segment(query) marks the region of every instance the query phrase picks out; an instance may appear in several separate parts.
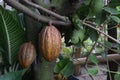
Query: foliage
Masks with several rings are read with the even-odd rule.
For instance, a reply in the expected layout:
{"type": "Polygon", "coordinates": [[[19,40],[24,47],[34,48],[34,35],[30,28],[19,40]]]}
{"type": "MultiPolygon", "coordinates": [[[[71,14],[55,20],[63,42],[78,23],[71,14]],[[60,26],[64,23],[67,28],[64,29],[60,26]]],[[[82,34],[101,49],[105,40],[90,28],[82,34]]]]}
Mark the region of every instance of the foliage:
{"type": "MultiPolygon", "coordinates": [[[[115,23],[113,24],[117,25],[120,24],[120,1],[118,0],[111,0],[109,1],[111,2],[106,5],[105,6],[103,0],[83,0],[83,2],[77,9],[74,2],[75,1],[77,0],[51,0],[50,1],[47,5],[45,2],[45,0],[40,0],[40,4],[45,7],[49,9],[51,7],[55,7],[57,10],[59,14],[60,12],[60,11],[68,5],[71,5],[69,6],[68,7],[69,11],[73,11],[71,9],[72,6],[74,10],[70,15],[67,15],[67,17],[69,16],[72,23],[72,27],[69,28],[69,29],[62,33],[61,31],[61,33],[65,39],[65,41],[66,45],[62,48],[61,55],[64,57],[59,59],[61,60],[55,65],[54,70],[55,73],[59,73],[63,75],[65,77],[67,77],[73,74],[74,71],[73,70],[74,66],[71,60],[72,55],[73,51],[69,46],[80,47],[86,48],[88,53],[91,50],[92,46],[91,44],[95,42],[100,34],[99,32],[91,28],[89,28],[85,25],[82,23],[85,21],[89,21],[91,22],[93,27],[101,30],[102,29],[106,27],[100,25],[115,23]],[[87,43],[89,45],[86,45],[86,41],[87,43]],[[94,24],[95,22],[96,26],[94,24]],[[91,42],[89,40],[90,38],[91,42]],[[88,39],[88,43],[87,41],[88,39]]],[[[15,61],[17,61],[17,54],[19,46],[24,42],[24,31],[21,24],[23,20],[20,20],[20,22],[16,16],[16,12],[9,11],[4,9],[1,6],[0,8],[0,50],[0,54],[2,54],[2,65],[0,65],[0,67],[2,66],[3,68],[6,67],[9,69],[9,67],[14,65],[15,61]]],[[[37,31],[35,28],[35,34],[33,30],[35,25],[32,23],[28,23],[29,25],[33,24],[34,25],[32,28],[29,26],[26,27],[26,30],[28,30],[27,35],[28,33],[31,39],[31,40],[38,41],[36,40],[34,40],[33,36],[35,36],[35,39],[38,34],[39,28],[37,31]],[[32,39],[31,37],[32,35],[32,39]]],[[[11,79],[14,80],[15,74],[19,77],[21,78],[22,74],[22,71],[16,71],[14,72],[13,72],[3,75],[3,77],[2,80],[4,80],[3,78],[13,76],[11,79]]],[[[96,66],[98,63],[98,61],[96,55],[92,54],[88,55],[90,56],[87,56],[91,62],[93,62],[96,66]]],[[[89,69],[88,70],[88,74],[92,76],[96,75],[98,72],[98,68],[91,68],[89,69]]],[[[107,42],[101,42],[106,44],[103,46],[112,47],[112,44],[110,42],[106,41],[107,42]]],[[[115,80],[119,80],[120,76],[120,75],[116,74],[115,76],[115,80]]],[[[104,58],[105,59],[106,58],[106,54],[104,52],[102,55],[104,58]]],[[[44,67],[44,65],[48,65],[45,63],[44,64],[42,67],[44,67]]],[[[118,49],[120,49],[120,44],[119,47],[118,49]]],[[[78,0],[78,1],[82,1],[80,0],[78,0]]],[[[63,13],[65,12],[63,11],[62,11],[63,13]]],[[[120,50],[115,50],[118,51],[120,50]]]]}
{"type": "Polygon", "coordinates": [[[90,5],[90,10],[88,16],[88,17],[92,17],[96,15],[101,12],[104,5],[103,2],[103,0],[92,0],[89,5],[90,5]]]}
{"type": "Polygon", "coordinates": [[[19,26],[19,22],[16,16],[17,15],[13,15],[11,14],[15,12],[11,11],[10,11],[3,9],[1,6],[0,8],[0,25],[1,23],[0,28],[0,38],[1,36],[0,41],[0,46],[2,50],[1,51],[3,60],[2,60],[5,66],[7,65],[7,67],[11,66],[15,63],[17,59],[17,55],[19,47],[24,41],[24,31],[20,25],[19,26]]]}
{"type": "Polygon", "coordinates": [[[0,80],[22,80],[22,77],[26,71],[26,69],[22,69],[24,70],[13,71],[15,72],[10,72],[0,76],[0,80]]]}
{"type": "Polygon", "coordinates": [[[98,74],[98,68],[94,67],[96,68],[89,68],[88,70],[88,74],[92,76],[94,76],[98,74]]]}
{"type": "Polygon", "coordinates": [[[64,77],[68,77],[73,74],[74,71],[73,70],[74,67],[72,62],[71,62],[69,58],[65,58],[61,60],[55,65],[54,70],[55,73],[59,73],[63,75],[64,77]]]}
{"type": "Polygon", "coordinates": [[[51,0],[51,6],[53,6],[57,8],[58,10],[63,8],[63,7],[65,4],[67,0],[51,0]]]}
{"type": "Polygon", "coordinates": [[[92,62],[97,65],[98,63],[97,57],[93,54],[90,54],[89,58],[91,62],[92,62]]]}
{"type": "Polygon", "coordinates": [[[117,74],[116,72],[115,76],[116,77],[113,79],[118,80],[120,79],[120,74],[117,74]]]}
{"type": "Polygon", "coordinates": [[[68,47],[66,47],[64,46],[61,51],[61,54],[63,58],[72,58],[73,50],[72,48],[68,47]]]}

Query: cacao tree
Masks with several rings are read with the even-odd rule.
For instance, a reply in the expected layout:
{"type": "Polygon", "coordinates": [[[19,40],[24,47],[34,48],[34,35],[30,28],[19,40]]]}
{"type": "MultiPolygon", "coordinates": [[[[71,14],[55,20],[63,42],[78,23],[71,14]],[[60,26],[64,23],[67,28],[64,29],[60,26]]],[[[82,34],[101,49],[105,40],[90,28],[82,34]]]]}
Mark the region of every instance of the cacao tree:
{"type": "MultiPolygon", "coordinates": [[[[67,79],[69,80],[73,80],[74,70],[74,49],[72,48],[80,48],[82,52],[82,48],[86,48],[85,43],[85,41],[90,39],[92,41],[92,45],[89,50],[85,55],[81,54],[82,55],[87,57],[85,63],[85,67],[90,77],[94,80],[93,76],[97,74],[99,70],[99,68],[98,64],[99,60],[97,59],[96,55],[92,54],[92,52],[96,47],[97,45],[101,46],[110,50],[114,53],[119,54],[120,52],[120,46],[119,48],[120,43],[118,39],[116,39],[116,36],[110,36],[112,35],[106,33],[107,30],[109,32],[110,29],[112,29],[110,33],[114,33],[112,28],[116,29],[119,27],[120,21],[120,0],[3,0],[4,2],[4,6],[0,5],[0,60],[1,58],[0,65],[0,80],[56,80],[63,80],[67,79]],[[33,51],[36,55],[36,59],[34,54],[34,56],[31,56],[35,58],[35,59],[30,60],[29,59],[30,63],[29,67],[25,68],[22,67],[19,62],[19,58],[18,57],[19,53],[20,46],[27,42],[31,42],[34,46],[35,44],[35,51],[32,50],[31,45],[27,46],[25,46],[23,50],[25,49],[25,51],[20,51],[24,53],[24,55],[19,55],[22,56],[20,59],[26,59],[31,55],[26,55],[25,53],[30,54],[33,51]],[[97,67],[93,68],[89,68],[87,67],[88,61],[89,60],[97,67]],[[50,29],[50,30],[44,28],[50,24],[51,24],[56,27],[55,28],[56,30],[50,29]],[[100,37],[104,37],[109,39],[105,41],[107,42],[103,41],[105,40],[99,41],[100,37]],[[11,10],[5,9],[8,5],[12,7],[12,9],[11,10]],[[50,59],[46,60],[46,56],[50,58],[55,58],[54,60],[50,59]],[[64,39],[63,44],[61,44],[61,37],[64,39]],[[56,62],[56,58],[57,56],[60,62],[56,62]],[[57,30],[60,34],[56,36],[57,32],[54,32],[57,30]],[[44,36],[40,37],[39,38],[39,33],[44,36]],[[106,25],[110,25],[112,27],[106,27],[106,25]],[[56,47],[56,44],[60,44],[58,45],[56,47]],[[60,49],[61,47],[61,51],[60,53],[60,49]],[[112,40],[113,42],[109,41],[112,40]],[[30,48],[31,50],[27,49],[30,48]],[[45,54],[48,53],[48,55],[45,54]],[[38,42],[41,41],[40,43],[38,42]],[[45,50],[43,51],[40,50],[45,50]],[[55,54],[52,53],[57,53],[55,54]]],[[[110,73],[107,75],[109,75],[108,80],[119,80],[120,78],[120,73],[116,70],[107,68],[109,69],[106,72],[110,73]],[[112,77],[112,76],[114,72],[115,76],[112,77]]],[[[101,54],[103,58],[107,58],[108,53],[103,52],[105,53],[101,54]]],[[[108,60],[105,61],[108,63],[108,60]]],[[[23,66],[23,60],[21,63],[22,63],[23,66]]],[[[116,69],[118,68],[116,65],[116,69]]]]}

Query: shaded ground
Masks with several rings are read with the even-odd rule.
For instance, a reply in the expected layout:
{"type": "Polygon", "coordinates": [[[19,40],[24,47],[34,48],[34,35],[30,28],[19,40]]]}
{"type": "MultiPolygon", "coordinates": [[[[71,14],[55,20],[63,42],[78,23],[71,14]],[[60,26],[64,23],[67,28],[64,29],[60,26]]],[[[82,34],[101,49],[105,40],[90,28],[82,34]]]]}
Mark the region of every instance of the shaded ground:
{"type": "MultiPolygon", "coordinates": [[[[107,80],[107,76],[106,71],[100,70],[99,70],[98,74],[96,76],[92,76],[94,77],[94,80],[107,80]]],[[[75,76],[80,80],[92,80],[87,73],[87,72],[85,68],[82,68],[81,71],[81,75],[79,76],[75,76]]],[[[103,64],[98,66],[101,68],[99,69],[102,69],[107,70],[107,66],[103,64]]],[[[94,67],[96,66],[91,66],[94,67]]],[[[120,66],[119,65],[119,67],[120,67],[120,66]]]]}

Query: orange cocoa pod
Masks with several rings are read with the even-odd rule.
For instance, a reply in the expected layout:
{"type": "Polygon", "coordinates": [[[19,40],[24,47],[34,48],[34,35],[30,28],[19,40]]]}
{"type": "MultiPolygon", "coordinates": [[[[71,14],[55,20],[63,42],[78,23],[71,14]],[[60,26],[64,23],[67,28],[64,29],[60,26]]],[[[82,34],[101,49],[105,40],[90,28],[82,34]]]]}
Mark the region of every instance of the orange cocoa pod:
{"type": "Polygon", "coordinates": [[[33,62],[35,60],[36,54],[36,50],[33,44],[31,43],[33,42],[27,42],[25,43],[20,46],[19,53],[19,61],[21,66],[25,68],[29,67],[33,62]]]}
{"type": "Polygon", "coordinates": [[[53,61],[54,60],[58,57],[61,50],[61,43],[62,45],[61,41],[62,43],[61,38],[61,34],[60,33],[56,27],[52,25],[50,25],[45,27],[44,27],[39,34],[39,44],[40,52],[43,56],[45,60],[49,61],[53,61]]]}

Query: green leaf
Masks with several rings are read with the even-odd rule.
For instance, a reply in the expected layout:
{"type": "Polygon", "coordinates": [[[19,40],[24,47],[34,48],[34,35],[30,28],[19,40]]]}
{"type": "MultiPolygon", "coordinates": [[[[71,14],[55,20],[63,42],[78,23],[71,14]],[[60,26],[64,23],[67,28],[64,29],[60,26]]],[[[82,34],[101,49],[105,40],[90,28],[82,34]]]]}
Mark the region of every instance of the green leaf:
{"type": "Polygon", "coordinates": [[[19,27],[19,24],[17,20],[18,19],[13,18],[13,16],[8,12],[10,11],[3,9],[1,6],[0,8],[0,38],[1,36],[0,40],[0,44],[2,48],[5,52],[2,53],[4,63],[8,64],[12,64],[17,60],[17,56],[18,50],[20,46],[24,41],[24,31],[20,25],[19,27]]]}
{"type": "Polygon", "coordinates": [[[103,53],[101,53],[102,58],[105,60],[107,59],[107,55],[104,51],[103,53]]]}
{"type": "Polygon", "coordinates": [[[92,0],[84,0],[84,3],[85,5],[89,5],[91,1],[92,0]]]}
{"type": "Polygon", "coordinates": [[[61,60],[55,65],[54,70],[55,73],[60,73],[61,71],[67,64],[68,63],[70,62],[69,58],[65,58],[61,60]]]}
{"type": "Polygon", "coordinates": [[[120,14],[120,12],[119,12],[114,8],[108,7],[104,7],[104,10],[113,15],[117,15],[120,14]]]}
{"type": "Polygon", "coordinates": [[[26,69],[17,71],[13,72],[10,72],[0,76],[0,80],[22,80],[22,77],[23,75],[26,71],[26,69]]]}
{"type": "Polygon", "coordinates": [[[79,43],[79,41],[82,42],[85,36],[85,31],[80,29],[77,30],[75,29],[72,34],[71,38],[71,42],[75,44],[79,43]]]}
{"type": "Polygon", "coordinates": [[[71,42],[75,44],[79,42],[79,31],[78,30],[74,30],[72,34],[71,41],[71,42]]]}
{"type": "Polygon", "coordinates": [[[72,20],[73,24],[76,29],[83,29],[83,27],[82,23],[77,14],[75,14],[74,16],[73,14],[72,20]]]}
{"type": "Polygon", "coordinates": [[[80,9],[77,9],[76,14],[80,17],[78,18],[82,20],[85,19],[88,14],[89,10],[89,6],[87,6],[83,4],[78,8],[80,9]]]}
{"type": "Polygon", "coordinates": [[[68,77],[74,73],[74,66],[72,62],[71,61],[68,63],[67,64],[60,72],[63,76],[67,78],[68,77]]]}
{"type": "Polygon", "coordinates": [[[101,12],[104,6],[104,4],[103,0],[92,0],[91,4],[90,5],[90,11],[88,16],[90,17],[94,16],[100,12],[101,12]]]}
{"type": "Polygon", "coordinates": [[[73,51],[71,48],[67,47],[66,47],[62,49],[62,52],[65,53],[72,53],[73,51]]]}
{"type": "Polygon", "coordinates": [[[89,36],[92,41],[96,41],[98,37],[98,35],[99,35],[97,31],[92,29],[89,29],[89,33],[88,31],[89,35],[89,36]]]}
{"type": "Polygon", "coordinates": [[[98,60],[96,56],[94,54],[90,54],[89,59],[90,61],[97,65],[98,64],[98,60]]]}
{"type": "Polygon", "coordinates": [[[55,6],[56,8],[61,9],[63,7],[67,0],[51,0],[51,6],[55,6]]]}
{"type": "Polygon", "coordinates": [[[120,18],[116,16],[110,16],[112,20],[113,20],[119,24],[120,22],[120,18]]]}
{"type": "Polygon", "coordinates": [[[116,6],[117,11],[119,11],[120,13],[120,6],[116,6]]]}
{"type": "Polygon", "coordinates": [[[73,74],[74,70],[73,67],[74,67],[73,63],[68,59],[70,58],[64,58],[56,64],[54,68],[54,72],[56,73],[60,73],[61,74],[65,77],[67,77],[73,74]]]}
{"type": "Polygon", "coordinates": [[[108,41],[106,41],[104,42],[105,46],[110,47],[113,45],[108,41]]]}
{"type": "Polygon", "coordinates": [[[89,70],[88,68],[88,73],[89,75],[94,76],[98,74],[98,68],[90,68],[89,70]]]}
{"type": "Polygon", "coordinates": [[[116,73],[114,79],[116,80],[120,80],[120,74],[116,73]]]}
{"type": "Polygon", "coordinates": [[[103,23],[106,19],[107,18],[106,15],[105,11],[102,11],[100,12],[96,15],[95,22],[99,25],[103,23]]]}

